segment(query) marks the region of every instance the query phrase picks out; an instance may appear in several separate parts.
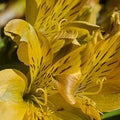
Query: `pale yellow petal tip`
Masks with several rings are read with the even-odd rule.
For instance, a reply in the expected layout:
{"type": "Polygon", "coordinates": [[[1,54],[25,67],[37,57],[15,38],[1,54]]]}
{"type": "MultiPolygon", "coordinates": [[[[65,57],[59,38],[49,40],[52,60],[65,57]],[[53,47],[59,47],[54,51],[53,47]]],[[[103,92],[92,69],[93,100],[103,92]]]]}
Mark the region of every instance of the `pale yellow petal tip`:
{"type": "Polygon", "coordinates": [[[30,32],[29,28],[30,24],[23,20],[17,19],[13,19],[15,20],[11,20],[5,27],[4,30],[5,34],[11,38],[12,40],[16,42],[18,46],[19,46],[17,51],[18,59],[26,65],[29,65],[28,54],[28,47],[27,43],[30,36],[30,32]]]}
{"type": "Polygon", "coordinates": [[[18,37],[19,38],[19,39],[15,39],[17,41],[15,41],[18,45],[20,41],[19,41],[20,38],[19,37],[20,37],[23,31],[25,31],[25,30],[28,25],[29,24],[25,21],[20,19],[14,19],[10,21],[9,21],[4,28],[4,31],[7,36],[11,37],[12,40],[14,40],[15,37],[18,37]],[[15,36],[17,35],[19,36],[15,36]]]}

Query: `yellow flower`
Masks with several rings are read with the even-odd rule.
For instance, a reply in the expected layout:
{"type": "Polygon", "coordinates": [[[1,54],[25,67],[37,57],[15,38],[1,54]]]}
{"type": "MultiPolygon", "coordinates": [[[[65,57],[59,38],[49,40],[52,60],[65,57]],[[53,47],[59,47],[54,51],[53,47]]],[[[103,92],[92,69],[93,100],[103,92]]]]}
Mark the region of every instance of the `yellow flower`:
{"type": "Polygon", "coordinates": [[[87,1],[88,0],[73,0],[75,1],[69,0],[51,0],[53,1],[45,0],[26,0],[26,20],[32,25],[36,28],[38,29],[46,35],[52,38],[52,36],[58,32],[62,29],[65,28],[65,24],[68,24],[68,22],[73,21],[76,19],[81,11],[80,11],[87,1]]]}
{"type": "MultiPolygon", "coordinates": [[[[11,21],[6,25],[5,30],[6,35],[10,36],[12,39],[16,41],[19,46],[19,50],[22,45],[22,49],[27,48],[25,52],[22,51],[23,56],[26,56],[23,61],[24,63],[29,65],[30,71],[30,76],[29,74],[25,76],[24,74],[17,70],[13,69],[7,69],[0,71],[0,118],[6,120],[69,120],[88,120],[89,118],[90,117],[84,115],[80,110],[73,107],[66,103],[59,94],[54,84],[54,82],[53,77],[60,74],[64,76],[65,75],[69,77],[70,74],[71,79],[75,77],[77,78],[79,76],[80,72],[80,56],[79,54],[82,49],[82,47],[77,49],[65,56],[59,60],[53,65],[52,64],[52,57],[53,59],[52,49],[46,37],[42,35],[39,31],[35,31],[31,25],[23,20],[16,19],[11,21]],[[27,59],[29,60],[24,60],[27,59]]],[[[20,55],[20,50],[19,53],[20,55]]]]}
{"type": "Polygon", "coordinates": [[[79,80],[74,79],[72,82],[69,81],[70,77],[68,80],[64,81],[65,80],[62,81],[60,76],[55,76],[54,78],[58,80],[59,79],[61,80],[57,81],[56,82],[56,87],[57,85],[59,91],[66,101],[75,107],[80,108],[85,113],[89,115],[93,118],[97,120],[100,120],[99,112],[106,112],[111,111],[116,109],[120,109],[120,83],[119,85],[120,79],[120,20],[119,13],[116,13],[112,16],[114,17],[114,21],[113,25],[114,27],[111,32],[111,34],[104,36],[106,37],[101,37],[101,33],[98,33],[101,31],[97,31],[94,36],[94,40],[88,43],[85,48],[83,52],[81,52],[81,75],[79,79],[79,80]],[[70,93],[74,93],[72,97],[70,93]]]}
{"type": "MultiPolygon", "coordinates": [[[[88,8],[85,7],[88,1],[88,0],[46,0],[26,0],[26,21],[27,21],[35,28],[41,31],[48,39],[52,44],[53,50],[54,53],[58,52],[63,46],[72,42],[74,44],[78,44],[78,42],[75,42],[78,37],[79,41],[83,40],[83,41],[86,40],[87,41],[91,39],[91,31],[95,30],[99,28],[99,26],[85,22],[85,18],[82,22],[78,18],[82,17],[80,18],[86,17],[83,13],[86,9],[89,11],[88,8]],[[83,39],[84,36],[84,40],[83,39]],[[83,9],[84,8],[84,11],[83,9]]],[[[89,13],[91,12],[87,12],[89,13]]]]}

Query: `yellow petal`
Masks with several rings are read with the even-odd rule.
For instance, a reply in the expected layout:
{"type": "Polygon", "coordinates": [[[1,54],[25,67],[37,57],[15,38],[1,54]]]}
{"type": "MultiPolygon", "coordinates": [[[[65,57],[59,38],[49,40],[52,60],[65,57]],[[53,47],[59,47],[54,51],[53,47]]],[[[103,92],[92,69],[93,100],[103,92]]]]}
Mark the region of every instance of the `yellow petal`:
{"type": "MultiPolygon", "coordinates": [[[[120,93],[119,95],[120,90],[120,86],[119,82],[120,78],[119,79],[120,69],[120,39],[119,41],[120,36],[120,32],[115,33],[117,34],[112,35],[108,38],[105,40],[97,39],[99,40],[96,44],[90,43],[88,43],[88,47],[85,49],[89,49],[83,52],[82,60],[81,61],[83,62],[81,66],[81,70],[82,76],[81,74],[80,82],[78,86],[76,86],[75,95],[77,96],[78,94],[79,98],[81,98],[85,95],[86,96],[96,103],[96,105],[93,104],[94,108],[95,108],[102,112],[103,111],[109,111],[120,108],[120,93]]],[[[94,115],[92,112],[90,114],[94,115]]],[[[90,107],[91,111],[93,110],[90,107]]],[[[89,106],[88,109],[89,111],[89,106]]]]}
{"type": "Polygon", "coordinates": [[[120,93],[114,93],[108,94],[104,94],[104,92],[101,92],[101,93],[95,96],[89,96],[89,98],[93,99],[96,103],[98,109],[102,112],[109,112],[115,110],[120,109],[120,93]]]}
{"type": "Polygon", "coordinates": [[[60,39],[56,40],[57,41],[53,42],[52,49],[53,47],[53,52],[56,53],[57,52],[64,46],[65,42],[63,39],[58,40],[60,39]]]}
{"type": "Polygon", "coordinates": [[[76,102],[73,106],[77,108],[80,108],[84,114],[85,114],[89,116],[93,119],[97,120],[101,120],[99,112],[100,112],[96,107],[96,106],[95,102],[91,99],[87,98],[89,97],[83,96],[82,95],[77,98],[75,97],[76,98],[76,102]]]}
{"type": "Polygon", "coordinates": [[[6,101],[3,102],[2,100],[2,103],[0,99],[0,118],[4,120],[23,120],[23,117],[26,111],[26,104],[22,103],[23,104],[16,103],[18,104],[10,102],[4,102],[6,101]]]}
{"type": "Polygon", "coordinates": [[[59,74],[59,76],[55,76],[56,81],[55,82],[56,85],[59,92],[63,97],[66,101],[67,102],[72,106],[76,108],[77,108],[81,109],[84,114],[88,115],[92,118],[97,119],[95,120],[100,120],[100,117],[99,112],[96,107],[95,102],[90,99],[86,97],[81,95],[81,96],[78,97],[80,98],[76,98],[76,96],[74,96],[74,90],[76,89],[76,85],[79,84],[79,80],[81,75],[79,74],[81,73],[74,73],[76,74],[65,75],[65,74],[60,76],[59,74]]]}
{"type": "Polygon", "coordinates": [[[26,77],[19,71],[12,69],[6,69],[1,71],[0,72],[0,117],[1,119],[10,120],[22,120],[24,115],[26,111],[26,104],[23,100],[23,95],[25,91],[27,83],[26,85],[26,77]]]}
{"type": "Polygon", "coordinates": [[[25,16],[26,14],[26,19],[30,24],[34,25],[36,18],[38,14],[38,12],[39,4],[41,0],[26,0],[26,12],[25,16]],[[32,7],[31,8],[31,6],[32,6],[32,7]]]}
{"type": "MultiPolygon", "coordinates": [[[[117,72],[113,73],[110,74],[112,75],[109,75],[107,80],[103,83],[103,87],[101,92],[98,94],[94,96],[88,96],[96,102],[97,106],[98,109],[103,112],[108,112],[113,110],[120,109],[120,83],[119,85],[120,79],[119,77],[120,73],[120,66],[117,66],[119,67],[112,70],[117,72]],[[112,76],[114,77],[111,77],[112,76]]],[[[98,86],[93,87],[91,90],[93,90],[94,88],[94,90],[98,88],[98,86]]]]}
{"type": "Polygon", "coordinates": [[[80,71],[80,67],[79,67],[81,63],[81,54],[80,53],[84,50],[85,46],[81,47],[80,47],[74,50],[66,55],[60,59],[52,66],[51,71],[52,73],[53,71],[53,76],[58,75],[67,74],[78,73],[76,72],[80,71]]]}
{"type": "Polygon", "coordinates": [[[29,65],[28,56],[28,47],[26,43],[28,40],[29,35],[28,37],[28,30],[29,32],[28,27],[28,23],[22,20],[18,19],[13,19],[15,20],[11,20],[5,27],[4,30],[5,34],[9,36],[10,37],[12,37],[10,38],[18,44],[16,45],[19,45],[18,51],[17,52],[19,60],[23,62],[24,64],[29,65]]]}
{"type": "Polygon", "coordinates": [[[73,22],[69,22],[67,26],[68,27],[80,29],[83,28],[81,29],[86,29],[87,30],[91,33],[94,31],[92,30],[96,30],[100,28],[98,25],[92,24],[88,22],[84,21],[71,21],[73,22]]]}
{"type": "Polygon", "coordinates": [[[28,55],[28,51],[27,47],[28,47],[26,42],[21,42],[19,45],[18,49],[17,50],[18,59],[26,65],[29,65],[28,55]],[[23,50],[24,50],[24,51],[23,52],[23,50]]]}
{"type": "MultiPolygon", "coordinates": [[[[18,43],[19,47],[17,52],[18,54],[18,58],[23,62],[26,64],[30,63],[29,64],[30,68],[31,81],[31,85],[34,80],[35,80],[34,78],[38,79],[36,77],[40,78],[40,76],[46,72],[43,68],[47,68],[47,70],[50,66],[52,61],[52,49],[49,42],[46,37],[45,37],[37,30],[35,31],[33,27],[28,23],[23,20],[17,19],[14,20],[10,21],[6,26],[4,30],[5,30],[6,35],[10,36],[14,41],[18,43]],[[17,39],[16,37],[17,35],[17,39]]],[[[41,80],[43,79],[42,77],[41,80]]]]}
{"type": "Polygon", "coordinates": [[[99,116],[97,109],[101,111],[102,112],[114,110],[120,108],[120,93],[119,95],[120,89],[120,83],[119,85],[120,77],[119,78],[120,70],[120,33],[118,28],[117,30],[112,33],[107,39],[103,40],[101,38],[97,37],[98,42],[94,43],[88,43],[88,46],[83,55],[81,61],[83,62],[81,66],[82,68],[81,67],[82,74],[80,79],[80,83],[76,88],[75,93],[76,91],[75,96],[79,95],[77,99],[79,101],[76,103],[77,107],[80,105],[80,108],[87,114],[98,119],[100,119],[99,116]],[[86,105],[84,107],[82,103],[86,102],[84,101],[88,101],[86,105]],[[101,84],[98,84],[98,80],[99,82],[101,84]],[[87,97],[83,96],[86,95],[87,97]],[[81,99],[82,97],[83,99],[83,100],[81,99]],[[96,105],[93,104],[96,103],[96,105]],[[86,106],[86,111],[85,109],[86,106]],[[93,111],[95,112],[90,112],[93,111]]]}
{"type": "Polygon", "coordinates": [[[56,86],[56,87],[61,94],[66,100],[68,102],[71,104],[75,104],[74,95],[73,97],[73,92],[75,88],[75,87],[78,83],[79,82],[79,78],[81,74],[80,66],[81,62],[81,57],[80,53],[83,51],[84,47],[85,46],[78,48],[74,50],[62,58],[60,59],[51,67],[50,72],[52,72],[52,74],[53,80],[56,86]]]}
{"type": "Polygon", "coordinates": [[[57,117],[62,118],[59,120],[69,120],[67,119],[72,120],[90,120],[90,117],[89,117],[83,113],[80,109],[72,107],[71,105],[66,102],[65,101],[61,96],[60,94],[56,94],[54,95],[49,97],[49,99],[53,104],[54,105],[53,108],[55,112],[54,113],[57,117]]]}
{"type": "Polygon", "coordinates": [[[69,74],[57,75],[54,77],[54,81],[59,92],[65,99],[68,103],[73,104],[75,104],[76,101],[73,95],[74,93],[73,92],[75,88],[78,83],[80,75],[81,75],[79,71],[78,73],[69,74]]]}
{"type": "Polygon", "coordinates": [[[51,67],[53,58],[52,48],[49,41],[48,41],[47,37],[46,37],[38,30],[36,30],[37,35],[38,39],[32,39],[28,41],[28,47],[30,64],[31,76],[32,76],[31,79],[32,79],[31,84],[32,82],[31,90],[32,90],[34,91],[31,91],[36,93],[36,89],[39,88],[45,88],[49,89],[49,88],[52,90],[46,90],[50,93],[48,94],[51,94],[53,90],[51,89],[53,85],[52,82],[50,75],[51,73],[48,73],[49,75],[48,74],[47,76],[47,72],[50,67],[51,67]]]}

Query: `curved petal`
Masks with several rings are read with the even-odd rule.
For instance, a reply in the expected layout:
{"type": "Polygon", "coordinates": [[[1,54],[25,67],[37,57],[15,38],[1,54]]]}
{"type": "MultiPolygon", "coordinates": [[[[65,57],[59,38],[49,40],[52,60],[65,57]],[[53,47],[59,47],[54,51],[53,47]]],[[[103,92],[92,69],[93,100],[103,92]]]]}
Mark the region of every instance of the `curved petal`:
{"type": "Polygon", "coordinates": [[[83,113],[80,109],[72,107],[71,105],[66,102],[65,101],[61,96],[60,94],[56,94],[54,95],[49,97],[48,99],[52,102],[53,106],[52,108],[54,111],[54,115],[62,119],[59,120],[69,120],[67,119],[72,120],[90,120],[90,117],[89,117],[83,113]]]}
{"type": "MultiPolygon", "coordinates": [[[[41,81],[44,82],[46,81],[42,79],[44,79],[46,70],[51,66],[52,58],[53,58],[52,49],[49,42],[46,37],[41,34],[40,31],[34,29],[30,24],[23,20],[17,19],[14,20],[11,20],[6,26],[4,30],[5,30],[5,34],[11,37],[14,41],[18,43],[19,47],[17,53],[18,51],[18,56],[20,60],[26,64],[29,64],[30,70],[31,79],[30,84],[30,88],[33,81],[38,82],[37,84],[41,86],[41,88],[43,83],[41,83],[41,81]],[[42,84],[38,84],[40,83],[42,84]]],[[[36,87],[35,89],[36,85],[32,85],[36,91],[37,88],[36,87]]]]}
{"type": "Polygon", "coordinates": [[[1,119],[10,120],[22,120],[24,115],[26,111],[26,104],[23,100],[23,95],[25,91],[26,87],[26,77],[19,71],[12,69],[7,69],[0,71],[0,117],[1,119]]]}
{"type": "Polygon", "coordinates": [[[120,93],[106,94],[102,94],[105,92],[101,92],[103,93],[94,96],[90,96],[88,97],[95,101],[98,109],[102,112],[109,112],[115,110],[120,109],[120,93]]]}
{"type": "Polygon", "coordinates": [[[79,72],[71,74],[56,75],[54,78],[55,81],[54,81],[59,92],[64,98],[67,102],[71,104],[75,104],[76,101],[73,95],[73,92],[76,86],[77,83],[78,85],[78,80],[81,75],[80,70],[79,72]]]}
{"type": "Polygon", "coordinates": [[[85,29],[89,31],[91,33],[94,31],[99,29],[100,27],[98,25],[92,24],[88,22],[84,21],[71,21],[73,22],[69,22],[67,26],[69,28],[70,27],[76,29],[74,28],[79,29],[85,29]]]}
{"type": "Polygon", "coordinates": [[[19,45],[17,53],[18,55],[19,60],[23,62],[24,64],[29,65],[28,54],[28,47],[26,43],[28,40],[29,35],[28,37],[28,30],[29,32],[28,27],[28,23],[23,20],[19,19],[15,19],[13,20],[12,20],[9,22],[8,23],[5,27],[4,30],[5,34],[9,36],[10,37],[12,37],[10,38],[18,44],[16,45],[19,45]]]}
{"type": "MultiPolygon", "coordinates": [[[[118,31],[116,34],[112,36],[108,39],[106,41],[102,41],[101,44],[98,44],[98,48],[96,50],[97,54],[95,53],[96,58],[95,61],[96,63],[93,69],[94,79],[96,78],[94,77],[98,77],[99,80],[105,79],[105,81],[103,83],[102,91],[98,94],[92,96],[88,96],[91,98],[97,103],[98,109],[105,112],[105,111],[109,111],[113,110],[118,109],[120,108],[120,93],[119,95],[120,89],[120,83],[119,85],[120,79],[119,75],[120,73],[120,42],[119,37],[120,39],[120,34],[118,31]],[[94,72],[95,71],[97,72],[94,72]]],[[[99,87],[97,84],[87,89],[87,91],[97,91],[99,87]]]]}
{"type": "Polygon", "coordinates": [[[119,95],[120,89],[120,83],[119,85],[120,79],[119,75],[120,73],[120,32],[116,32],[115,34],[111,34],[108,38],[103,40],[97,36],[97,38],[98,42],[96,44],[90,43],[88,43],[88,46],[83,55],[81,61],[83,62],[81,66],[82,75],[80,79],[80,83],[76,88],[75,95],[81,97],[85,95],[86,96],[93,100],[96,104],[97,109],[101,111],[102,112],[109,111],[120,108],[120,93],[119,95]]]}
{"type": "MultiPolygon", "coordinates": [[[[119,78],[120,72],[120,65],[118,66],[119,67],[112,70],[117,72],[111,73],[111,75],[109,75],[108,79],[103,83],[103,87],[101,92],[99,94],[92,96],[88,96],[96,102],[97,106],[98,109],[103,112],[106,112],[118,109],[120,109],[120,83],[119,85],[120,81],[120,76],[119,78]]],[[[97,89],[98,89],[98,86],[94,87],[90,90],[97,89]]]]}

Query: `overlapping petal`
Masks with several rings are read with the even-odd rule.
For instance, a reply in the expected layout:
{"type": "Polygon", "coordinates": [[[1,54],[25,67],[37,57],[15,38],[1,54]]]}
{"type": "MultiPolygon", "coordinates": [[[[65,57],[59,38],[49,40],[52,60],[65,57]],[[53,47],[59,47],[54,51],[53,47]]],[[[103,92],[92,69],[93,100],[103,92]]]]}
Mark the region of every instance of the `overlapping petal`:
{"type": "Polygon", "coordinates": [[[24,115],[26,111],[27,104],[23,101],[23,96],[26,89],[26,84],[27,86],[26,81],[27,83],[26,78],[26,77],[20,72],[16,70],[12,69],[7,69],[0,71],[0,79],[1,77],[0,82],[0,115],[1,119],[10,120],[23,120],[24,115]]]}
{"type": "MultiPolygon", "coordinates": [[[[58,51],[69,43],[75,44],[79,45],[81,43],[85,43],[91,40],[91,32],[92,32],[97,29],[99,29],[99,26],[95,25],[85,22],[83,21],[87,21],[87,16],[86,18],[85,16],[86,20],[81,19],[81,22],[80,19],[81,18],[85,17],[84,12],[86,13],[86,10],[88,14],[91,13],[92,13],[89,8],[90,8],[94,5],[91,4],[94,4],[94,1],[87,2],[89,1],[87,0],[74,0],[74,3],[72,0],[66,1],[68,0],[60,0],[54,1],[56,0],[51,1],[47,0],[41,1],[42,0],[34,1],[36,0],[32,0],[30,1],[26,1],[26,19],[29,23],[33,25],[35,29],[40,30],[46,37],[47,35],[48,40],[51,42],[54,49],[53,50],[54,53],[58,52],[58,51]],[[59,46],[55,47],[59,42],[59,46]],[[31,10],[31,5],[33,6],[31,10]],[[34,13],[32,12],[35,11],[34,13]]],[[[96,19],[97,18],[94,18],[94,22],[96,19]]],[[[97,3],[95,0],[95,4],[97,3]]],[[[92,15],[95,16],[95,15],[96,14],[92,15]]]]}
{"type": "MultiPolygon", "coordinates": [[[[33,27],[28,23],[22,20],[20,20],[16,19],[8,23],[6,27],[5,28],[5,33],[10,36],[13,40],[17,41],[18,41],[18,45],[20,48],[21,43],[25,42],[27,46],[26,48],[28,52],[27,51],[28,56],[26,56],[29,61],[28,61],[30,69],[30,77],[27,81],[28,84],[25,86],[27,87],[24,95],[24,99],[25,101],[29,101],[27,104],[27,109],[24,116],[24,119],[31,117],[33,117],[33,119],[38,118],[42,119],[43,118],[50,118],[55,117],[52,112],[51,109],[50,104],[53,101],[49,101],[49,97],[47,96],[50,96],[56,93],[59,86],[61,85],[57,86],[54,81],[59,81],[59,77],[57,78],[60,74],[63,76],[63,80],[69,80],[69,78],[72,78],[71,81],[75,76],[77,82],[77,77],[79,77],[80,67],[80,53],[84,48],[85,47],[81,47],[77,49],[76,49],[67,55],[62,58],[59,59],[56,63],[52,65],[52,49],[49,42],[45,36],[37,30],[35,31],[33,27]],[[20,23],[22,27],[21,29],[17,28],[20,25],[17,26],[18,23],[20,23]],[[45,116],[44,112],[48,112],[47,116],[46,114],[45,116]],[[33,105],[37,103],[37,106],[33,105]],[[17,39],[15,40],[14,37],[15,39],[17,35],[17,39]],[[9,26],[13,26],[12,28],[9,26]],[[40,111],[40,116],[39,114],[40,111]]],[[[67,111],[63,111],[65,112],[60,112],[63,116],[62,118],[64,119],[64,115],[66,113],[71,114],[75,114],[67,111]]],[[[75,115],[76,119],[81,119],[79,116],[75,115]]],[[[57,109],[52,111],[57,113],[57,109]]],[[[23,52],[22,48],[19,52],[23,52]]],[[[68,94],[72,96],[72,92],[68,94]]],[[[66,92],[67,88],[64,93],[66,94],[68,91],[66,92]]],[[[24,62],[24,59],[21,60],[24,62]]],[[[74,83],[74,79],[73,82],[70,83],[74,83]]],[[[63,90],[65,86],[63,86],[63,90]]],[[[69,87],[71,90],[72,88],[69,87]]]]}

